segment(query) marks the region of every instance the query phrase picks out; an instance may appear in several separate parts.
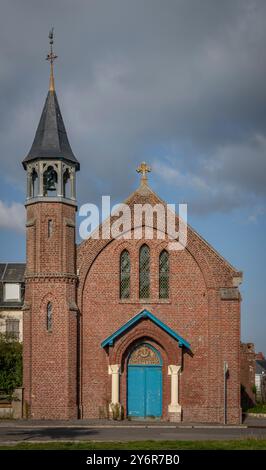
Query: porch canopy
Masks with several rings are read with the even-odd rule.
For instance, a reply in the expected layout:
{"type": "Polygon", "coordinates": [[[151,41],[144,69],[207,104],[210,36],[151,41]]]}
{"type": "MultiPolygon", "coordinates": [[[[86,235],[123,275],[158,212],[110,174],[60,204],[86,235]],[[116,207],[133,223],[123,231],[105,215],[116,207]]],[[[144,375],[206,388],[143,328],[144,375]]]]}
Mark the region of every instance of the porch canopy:
{"type": "Polygon", "coordinates": [[[191,350],[190,343],[183,338],[176,332],[160,320],[154,315],[150,312],[145,309],[139,313],[132,318],[118,329],[111,335],[104,340],[101,344],[101,347],[104,348],[107,346],[113,346],[114,342],[122,335],[128,330],[130,329],[137,323],[142,319],[149,319],[155,324],[167,333],[176,340],[178,341],[180,347],[184,347],[191,350]]]}

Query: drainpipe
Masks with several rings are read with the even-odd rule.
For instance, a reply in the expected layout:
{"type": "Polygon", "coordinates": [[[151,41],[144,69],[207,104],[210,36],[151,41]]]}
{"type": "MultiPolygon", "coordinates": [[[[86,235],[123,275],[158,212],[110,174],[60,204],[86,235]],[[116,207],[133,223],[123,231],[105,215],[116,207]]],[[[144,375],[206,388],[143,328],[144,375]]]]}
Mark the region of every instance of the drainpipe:
{"type": "Polygon", "coordinates": [[[228,368],[228,364],[225,360],[224,363],[223,371],[224,379],[224,424],[227,424],[227,380],[228,368]]]}

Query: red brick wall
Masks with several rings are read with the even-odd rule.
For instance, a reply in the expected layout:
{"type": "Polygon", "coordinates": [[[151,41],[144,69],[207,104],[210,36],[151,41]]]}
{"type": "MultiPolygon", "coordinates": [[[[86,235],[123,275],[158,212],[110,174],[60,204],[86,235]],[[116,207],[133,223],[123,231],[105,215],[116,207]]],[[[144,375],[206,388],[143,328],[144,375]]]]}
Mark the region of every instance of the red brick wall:
{"type": "Polygon", "coordinates": [[[261,352],[259,352],[255,354],[255,360],[265,360],[265,357],[263,353],[261,352]]]}
{"type": "Polygon", "coordinates": [[[75,222],[75,207],[61,203],[51,203],[43,202],[30,205],[27,209],[27,262],[24,323],[24,382],[26,407],[28,416],[37,419],[49,419],[58,418],[65,419],[77,417],[77,312],[71,310],[76,301],[75,244],[75,232],[72,226],[75,222]],[[47,307],[48,302],[52,302],[52,331],[47,331],[46,323],[47,307]],[[52,220],[52,236],[48,237],[48,219],[52,220]]]}
{"type": "MultiPolygon", "coordinates": [[[[84,418],[99,417],[110,401],[111,393],[110,386],[111,378],[108,374],[108,364],[116,363],[114,357],[100,347],[102,341],[144,308],[148,310],[191,343],[192,355],[185,352],[177,358],[175,363],[183,365],[180,377],[180,400],[184,421],[195,421],[224,422],[224,385],[223,362],[228,361],[230,373],[227,382],[227,423],[239,423],[241,419],[240,406],[239,352],[240,338],[240,300],[220,300],[220,287],[232,287],[232,271],[222,264],[217,255],[210,252],[209,248],[191,234],[187,250],[170,252],[170,301],[159,301],[158,296],[158,260],[160,251],[166,246],[166,242],[158,240],[145,240],[151,250],[151,298],[148,302],[138,301],[138,267],[139,249],[143,241],[138,240],[104,242],[100,241],[87,241],[80,247],[80,271],[79,302],[82,315],[82,361],[81,366],[82,380],[81,401],[84,418]],[[125,247],[129,250],[131,258],[131,298],[127,301],[119,301],[119,263],[120,253],[125,247]]],[[[157,333],[149,337],[155,347],[161,352],[164,362],[163,385],[163,417],[167,419],[167,409],[170,402],[170,378],[167,374],[167,366],[173,363],[167,351],[165,334],[158,327],[154,327],[157,333]]],[[[122,355],[122,370],[120,390],[121,401],[126,410],[126,358],[122,355]]],[[[148,339],[144,329],[140,335],[137,328],[133,329],[132,346],[141,339],[148,339]]],[[[178,344],[172,339],[172,351],[178,349],[178,344]]]]}
{"type": "MultiPolygon", "coordinates": [[[[129,352],[140,341],[148,341],[161,352],[163,360],[163,418],[168,419],[168,405],[170,401],[170,378],[167,373],[167,365],[174,364],[182,366],[179,389],[183,420],[199,422],[224,422],[224,380],[223,365],[226,360],[229,366],[229,374],[227,380],[227,423],[240,423],[240,300],[222,300],[220,288],[232,288],[234,284],[233,278],[239,274],[192,230],[188,230],[188,244],[186,250],[170,252],[170,299],[162,301],[158,297],[158,266],[159,254],[168,242],[155,239],[146,241],[151,251],[151,298],[147,301],[140,301],[138,295],[138,269],[139,249],[144,240],[89,240],[81,244],[77,253],[79,284],[77,289],[74,222],[75,208],[68,204],[43,202],[27,206],[27,269],[24,326],[24,375],[25,397],[30,416],[34,418],[58,418],[65,419],[77,417],[77,378],[80,374],[79,402],[84,418],[96,418],[103,415],[111,399],[111,377],[108,373],[108,364],[121,363],[120,398],[126,411],[126,365],[129,352]],[[178,343],[149,320],[144,320],[115,342],[114,347],[106,350],[100,347],[101,342],[144,308],[150,311],[163,322],[191,343],[191,353],[178,347],[178,343]],[[119,300],[119,265],[120,253],[125,247],[129,250],[131,258],[131,298],[125,301],[119,300]],[[46,308],[49,301],[53,304],[53,332],[46,331],[46,308]],[[78,338],[77,315],[74,309],[76,300],[80,311],[81,331],[80,344],[78,338]],[[48,219],[53,219],[53,236],[48,238],[48,219]],[[80,348],[80,366],[78,371],[77,352],[80,348]]],[[[130,204],[148,202],[146,198],[134,195],[130,204]]]]}

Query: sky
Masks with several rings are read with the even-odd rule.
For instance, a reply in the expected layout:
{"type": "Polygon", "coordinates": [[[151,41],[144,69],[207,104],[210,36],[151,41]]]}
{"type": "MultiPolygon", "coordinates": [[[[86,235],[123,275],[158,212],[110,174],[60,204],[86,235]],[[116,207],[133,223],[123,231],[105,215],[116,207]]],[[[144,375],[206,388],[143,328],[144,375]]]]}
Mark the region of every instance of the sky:
{"type": "Polygon", "coordinates": [[[255,342],[256,350],[266,352],[266,256],[265,244],[266,222],[266,53],[266,0],[57,0],[37,1],[33,0],[1,0],[0,41],[0,261],[25,262],[24,206],[26,179],[21,163],[32,143],[48,89],[49,64],[44,60],[49,49],[48,32],[52,25],[55,29],[55,51],[58,56],[55,66],[56,91],[72,148],[81,165],[78,181],[78,203],[99,203],[101,195],[111,195],[112,204],[124,200],[138,185],[139,177],[135,170],[143,159],[151,165],[150,185],[167,203],[188,203],[188,222],[232,264],[244,273],[242,287],[242,341],[255,342]]]}

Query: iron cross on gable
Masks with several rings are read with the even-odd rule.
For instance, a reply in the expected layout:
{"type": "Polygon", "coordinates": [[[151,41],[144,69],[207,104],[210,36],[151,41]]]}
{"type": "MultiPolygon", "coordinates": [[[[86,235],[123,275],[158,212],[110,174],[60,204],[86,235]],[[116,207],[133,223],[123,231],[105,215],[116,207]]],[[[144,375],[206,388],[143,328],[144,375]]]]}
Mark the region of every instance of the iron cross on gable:
{"type": "Polygon", "coordinates": [[[147,180],[147,173],[151,172],[151,167],[150,167],[144,162],[142,162],[139,166],[136,171],[141,174],[141,179],[143,180],[147,180]]]}

